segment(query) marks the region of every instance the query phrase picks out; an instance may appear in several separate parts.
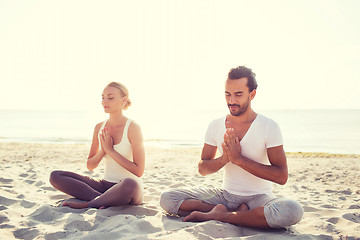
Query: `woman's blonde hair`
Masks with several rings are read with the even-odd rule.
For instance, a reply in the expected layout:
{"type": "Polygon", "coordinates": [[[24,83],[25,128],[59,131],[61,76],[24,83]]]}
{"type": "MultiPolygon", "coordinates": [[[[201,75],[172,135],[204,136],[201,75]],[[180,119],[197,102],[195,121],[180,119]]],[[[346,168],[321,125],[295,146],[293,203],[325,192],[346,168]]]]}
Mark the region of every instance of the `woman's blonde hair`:
{"type": "Polygon", "coordinates": [[[124,106],[124,110],[125,110],[131,105],[131,101],[129,97],[129,92],[127,88],[122,84],[118,82],[112,82],[108,84],[107,87],[109,86],[114,87],[120,90],[121,93],[123,97],[126,96],[127,98],[127,100],[124,106]]]}

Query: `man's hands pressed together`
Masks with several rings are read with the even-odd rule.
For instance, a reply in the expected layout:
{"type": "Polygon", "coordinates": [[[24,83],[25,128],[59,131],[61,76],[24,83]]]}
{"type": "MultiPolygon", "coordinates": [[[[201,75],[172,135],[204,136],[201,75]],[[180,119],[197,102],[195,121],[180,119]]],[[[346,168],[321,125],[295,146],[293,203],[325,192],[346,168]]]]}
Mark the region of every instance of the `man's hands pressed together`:
{"type": "Polygon", "coordinates": [[[240,166],[242,164],[240,164],[242,160],[241,149],[242,151],[241,146],[239,138],[235,136],[235,132],[233,128],[228,128],[225,133],[224,136],[224,141],[222,144],[223,153],[223,157],[229,161],[227,162],[232,162],[232,163],[240,166]]]}

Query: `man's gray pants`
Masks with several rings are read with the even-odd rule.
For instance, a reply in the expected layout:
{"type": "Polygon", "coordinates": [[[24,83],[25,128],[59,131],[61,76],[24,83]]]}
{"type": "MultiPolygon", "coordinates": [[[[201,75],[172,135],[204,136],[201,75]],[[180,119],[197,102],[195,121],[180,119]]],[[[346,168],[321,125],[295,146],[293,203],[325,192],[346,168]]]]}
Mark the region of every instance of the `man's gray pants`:
{"type": "Polygon", "coordinates": [[[166,211],[171,214],[178,214],[179,209],[184,200],[189,199],[196,199],[208,204],[214,205],[221,204],[225,206],[229,209],[237,209],[240,205],[244,203],[248,206],[250,210],[260,207],[264,207],[264,214],[268,225],[272,228],[277,228],[286,227],[298,223],[302,217],[304,212],[300,204],[295,201],[283,198],[278,198],[264,194],[253,195],[249,196],[241,196],[232,194],[222,189],[216,188],[192,188],[190,189],[180,189],[162,193],[160,199],[160,206],[166,211]]]}

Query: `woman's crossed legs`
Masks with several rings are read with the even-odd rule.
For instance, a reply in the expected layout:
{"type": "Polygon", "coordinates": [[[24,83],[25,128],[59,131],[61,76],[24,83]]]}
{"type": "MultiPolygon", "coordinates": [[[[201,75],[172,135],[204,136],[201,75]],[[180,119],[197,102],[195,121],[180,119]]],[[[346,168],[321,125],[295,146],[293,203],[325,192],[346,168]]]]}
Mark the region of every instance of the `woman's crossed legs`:
{"type": "Polygon", "coordinates": [[[129,178],[122,179],[119,183],[113,183],[103,180],[98,180],[71,172],[65,171],[53,171],[50,176],[50,183],[57,189],[78,199],[85,201],[86,202],[76,202],[68,201],[64,202],[63,206],[68,206],[72,208],[85,208],[89,207],[100,208],[105,208],[111,206],[119,206],[129,204],[142,204],[142,194],[141,187],[136,180],[129,178]]]}

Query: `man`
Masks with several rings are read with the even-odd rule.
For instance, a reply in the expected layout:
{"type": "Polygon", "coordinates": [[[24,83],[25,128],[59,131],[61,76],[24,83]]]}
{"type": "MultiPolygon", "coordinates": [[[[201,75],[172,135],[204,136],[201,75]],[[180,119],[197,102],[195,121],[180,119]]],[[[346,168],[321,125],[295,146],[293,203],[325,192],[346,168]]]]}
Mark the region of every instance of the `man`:
{"type": "Polygon", "coordinates": [[[212,121],[209,126],[205,138],[205,142],[202,152],[201,159],[198,165],[199,173],[204,176],[218,171],[224,167],[223,187],[214,189],[204,188],[195,188],[187,190],[176,190],[162,193],[160,200],[161,207],[169,213],[185,216],[184,221],[199,221],[216,220],[241,226],[265,228],[277,228],[289,226],[297,223],[302,219],[303,209],[297,202],[287,199],[275,198],[272,193],[272,182],[283,185],[287,182],[288,173],[286,156],[283,147],[282,135],[279,127],[276,122],[254,111],[250,105],[256,94],[257,84],[254,73],[248,68],[241,66],[230,70],[225,86],[225,96],[230,113],[228,116],[212,121]],[[217,149],[221,152],[221,157],[215,158],[217,149]]]}

